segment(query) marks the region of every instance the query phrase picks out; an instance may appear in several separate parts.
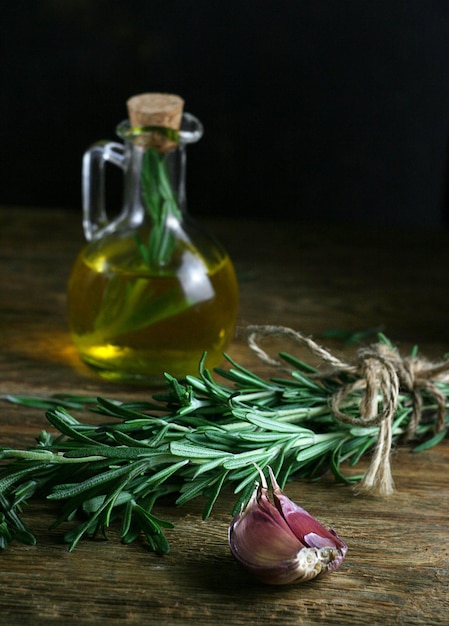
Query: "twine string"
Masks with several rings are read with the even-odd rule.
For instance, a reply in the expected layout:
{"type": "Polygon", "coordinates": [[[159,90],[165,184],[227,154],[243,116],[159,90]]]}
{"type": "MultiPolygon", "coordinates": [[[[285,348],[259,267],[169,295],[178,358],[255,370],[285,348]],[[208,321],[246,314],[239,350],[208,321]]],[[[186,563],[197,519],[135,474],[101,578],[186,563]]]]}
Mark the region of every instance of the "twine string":
{"type": "Polygon", "coordinates": [[[394,483],[391,470],[392,426],[394,417],[399,404],[401,388],[411,395],[412,410],[406,434],[407,441],[414,437],[422,417],[423,399],[423,391],[433,397],[437,408],[436,428],[439,432],[445,427],[446,399],[435,383],[449,380],[449,361],[434,363],[418,357],[402,357],[395,349],[384,343],[378,343],[360,350],[354,362],[347,362],[340,359],[308,337],[288,327],[269,325],[251,325],[246,328],[247,342],[252,351],[265,363],[276,368],[286,369],[282,362],[271,357],[260,345],[259,340],[264,337],[279,337],[288,338],[306,348],[323,363],[324,367],[316,376],[322,379],[339,379],[344,373],[350,382],[342,383],[340,387],[330,398],[330,408],[333,415],[340,422],[364,427],[379,426],[378,439],[367,471],[358,488],[358,492],[373,495],[389,495],[394,492],[394,483]],[[362,392],[359,417],[351,416],[342,410],[346,397],[355,392],[362,392]]]}

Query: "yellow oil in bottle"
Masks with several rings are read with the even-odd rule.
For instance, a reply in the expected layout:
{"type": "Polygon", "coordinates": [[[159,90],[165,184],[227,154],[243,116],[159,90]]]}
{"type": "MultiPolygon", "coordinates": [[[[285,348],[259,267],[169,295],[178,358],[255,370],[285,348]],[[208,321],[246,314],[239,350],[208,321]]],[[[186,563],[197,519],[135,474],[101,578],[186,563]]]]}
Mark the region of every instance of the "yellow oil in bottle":
{"type": "Polygon", "coordinates": [[[115,239],[97,246],[88,245],[80,252],[72,270],[68,290],[68,319],[73,340],[82,359],[107,379],[116,381],[161,382],[164,371],[177,377],[198,373],[198,365],[203,353],[207,352],[206,367],[211,368],[219,364],[233,333],[238,308],[238,287],[233,265],[226,253],[201,254],[193,247],[181,241],[169,266],[152,269],[145,266],[135,253],[135,242],[131,239],[115,239]]]}

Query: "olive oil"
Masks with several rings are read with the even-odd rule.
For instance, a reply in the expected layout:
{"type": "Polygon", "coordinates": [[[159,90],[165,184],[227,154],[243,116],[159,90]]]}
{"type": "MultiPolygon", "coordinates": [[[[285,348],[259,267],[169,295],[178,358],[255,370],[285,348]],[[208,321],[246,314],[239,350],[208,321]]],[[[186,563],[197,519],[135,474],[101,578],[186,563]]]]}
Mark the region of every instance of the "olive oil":
{"type": "Polygon", "coordinates": [[[202,256],[196,248],[178,242],[178,248],[169,266],[151,269],[145,266],[135,253],[124,260],[136,246],[132,239],[112,239],[108,242],[104,240],[97,246],[91,244],[82,250],[76,261],[69,281],[68,298],[68,319],[73,340],[82,359],[108,380],[161,381],[165,371],[177,377],[197,373],[200,359],[207,352],[206,367],[218,365],[232,336],[238,307],[238,287],[233,265],[225,251],[202,256]]]}

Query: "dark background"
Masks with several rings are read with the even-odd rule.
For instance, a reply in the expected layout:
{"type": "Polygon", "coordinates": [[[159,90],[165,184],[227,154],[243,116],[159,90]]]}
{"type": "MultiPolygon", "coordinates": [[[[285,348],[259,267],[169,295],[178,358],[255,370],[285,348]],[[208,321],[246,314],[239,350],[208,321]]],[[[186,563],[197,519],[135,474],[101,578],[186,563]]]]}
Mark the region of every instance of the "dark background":
{"type": "Polygon", "coordinates": [[[115,125],[126,116],[126,98],[143,91],[165,91],[179,94],[186,100],[186,109],[198,116],[205,125],[205,137],[188,152],[188,205],[193,214],[284,217],[308,220],[350,221],[442,227],[447,223],[449,84],[449,2],[445,0],[220,0],[146,0],[8,0],[0,8],[1,49],[0,102],[1,135],[0,204],[80,208],[80,166],[83,151],[95,140],[114,137],[115,125]]]}

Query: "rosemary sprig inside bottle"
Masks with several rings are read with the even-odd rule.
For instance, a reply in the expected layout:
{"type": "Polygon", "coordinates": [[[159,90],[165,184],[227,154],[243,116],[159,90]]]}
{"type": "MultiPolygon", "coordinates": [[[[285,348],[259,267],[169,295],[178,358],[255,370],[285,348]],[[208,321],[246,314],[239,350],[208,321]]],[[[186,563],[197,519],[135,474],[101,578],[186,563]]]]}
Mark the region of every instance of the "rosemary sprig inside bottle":
{"type": "MultiPolygon", "coordinates": [[[[148,137],[164,137],[175,145],[179,140],[179,132],[174,129],[156,126],[130,127],[124,136],[135,139],[137,143],[135,149],[141,153],[140,192],[142,206],[147,216],[142,227],[134,232],[132,243],[136,247],[129,256],[128,265],[124,264],[124,269],[130,271],[126,281],[123,277],[123,272],[109,271],[108,278],[103,297],[103,304],[94,324],[98,332],[97,344],[101,343],[105,335],[113,343],[119,335],[135,332],[185,311],[191,304],[182,291],[174,287],[161,293],[153,287],[152,278],[172,275],[170,264],[177,246],[181,249],[179,237],[182,214],[178,201],[175,186],[170,179],[166,161],[168,157],[173,158],[173,154],[159,151],[147,145],[148,137]],[[145,143],[141,146],[140,139],[145,143]]],[[[119,254],[124,241],[120,240],[115,254],[119,254]]]]}
{"type": "MultiPolygon", "coordinates": [[[[169,494],[181,505],[199,496],[205,499],[203,518],[209,516],[224,485],[232,485],[236,498],[233,514],[250,498],[260,471],[270,467],[281,488],[293,477],[316,478],[330,470],[338,481],[357,482],[362,476],[345,476],[342,467],[344,463],[354,466],[376,443],[379,426],[364,427],[337,421],[329,411],[329,398],[340,387],[337,379],[314,380],[312,367],[284,352],[280,357],[292,368],[291,377],[265,380],[226,357],[232,367],[215,371],[224,381],[219,382],[200,364],[199,375],[180,380],[166,374],[167,392],[153,395],[152,400],[123,403],[99,398],[94,410],[106,416],[108,420],[99,425],[80,423],[69,411],[88,404],[91,398],[62,397],[36,398],[36,406],[41,409],[48,402],[47,420],[60,434],[55,438],[44,431],[38,436],[35,447],[27,450],[0,449],[0,544],[4,549],[14,540],[31,544],[36,542],[34,535],[21,518],[22,508],[31,497],[43,497],[62,503],[61,514],[52,526],[69,523],[65,539],[73,550],[81,538],[104,533],[113,522],[119,524],[122,542],[130,543],[143,534],[154,551],[165,554],[170,549],[163,529],[172,526],[154,514],[155,504],[169,494]]],[[[435,445],[443,438],[449,425],[446,416],[445,429],[434,435],[435,402],[431,396],[424,396],[423,410],[431,416],[417,426],[416,435],[421,442],[416,450],[435,445]]],[[[401,397],[392,424],[392,441],[397,441],[406,430],[412,411],[409,396],[405,392],[401,397]]],[[[361,399],[360,391],[355,391],[345,398],[345,412],[358,418],[361,399]]],[[[8,396],[7,400],[33,407],[34,399],[8,396]]],[[[447,398],[449,385],[443,386],[447,398]]]]}
{"type": "MultiPolygon", "coordinates": [[[[165,162],[165,152],[159,152],[151,146],[147,146],[142,157],[141,184],[142,202],[150,220],[151,226],[147,242],[142,241],[138,233],[135,237],[139,252],[146,266],[152,268],[156,268],[166,264],[171,257],[173,250],[174,237],[169,222],[170,216],[179,221],[182,217],[176,194],[172,186],[165,162]]],[[[131,127],[127,133],[134,138],[149,136],[156,134],[165,137],[173,142],[179,141],[179,132],[173,129],[162,127],[152,126],[148,127],[131,127]]]]}

